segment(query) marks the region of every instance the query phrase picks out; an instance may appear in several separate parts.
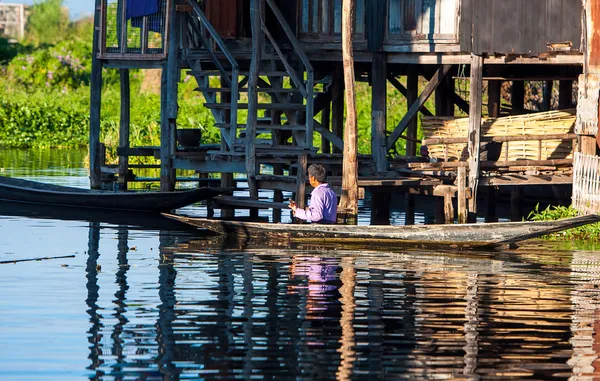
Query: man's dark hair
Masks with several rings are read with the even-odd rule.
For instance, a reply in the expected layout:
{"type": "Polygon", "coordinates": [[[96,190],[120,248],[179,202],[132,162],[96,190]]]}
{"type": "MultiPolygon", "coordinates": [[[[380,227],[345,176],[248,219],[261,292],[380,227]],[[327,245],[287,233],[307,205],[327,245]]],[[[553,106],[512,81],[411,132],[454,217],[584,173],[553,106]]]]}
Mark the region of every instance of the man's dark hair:
{"type": "Polygon", "coordinates": [[[327,171],[323,165],[317,164],[311,164],[308,169],[308,174],[309,176],[313,176],[319,183],[325,183],[327,179],[327,171]]]}

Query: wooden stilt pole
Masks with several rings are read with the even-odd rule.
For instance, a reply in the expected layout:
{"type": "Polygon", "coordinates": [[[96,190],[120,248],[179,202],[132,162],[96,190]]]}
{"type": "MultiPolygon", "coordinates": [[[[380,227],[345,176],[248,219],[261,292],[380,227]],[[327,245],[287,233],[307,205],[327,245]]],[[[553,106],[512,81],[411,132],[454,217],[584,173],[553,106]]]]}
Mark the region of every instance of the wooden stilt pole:
{"type": "Polygon", "coordinates": [[[444,208],[445,222],[446,224],[450,224],[454,222],[454,217],[455,211],[454,213],[453,198],[453,192],[449,191],[445,193],[444,198],[444,208]]]}
{"type": "MultiPolygon", "coordinates": [[[[120,69],[120,81],[121,101],[120,120],[119,143],[119,147],[123,149],[128,149],[130,145],[130,84],[129,69],[120,69]]],[[[119,167],[118,182],[120,190],[127,190],[128,167],[129,159],[128,155],[119,155],[119,167]]]]}
{"type": "Polygon", "coordinates": [[[387,164],[386,157],[387,151],[386,147],[387,143],[386,138],[387,100],[386,57],[384,53],[375,53],[373,57],[372,70],[372,114],[371,147],[372,155],[375,165],[376,172],[381,173],[387,171],[387,164]]]}
{"type": "Polygon", "coordinates": [[[263,12],[264,4],[263,0],[251,0],[250,5],[250,15],[253,46],[248,85],[248,113],[246,131],[245,147],[246,161],[246,168],[250,197],[256,199],[258,198],[258,191],[256,181],[257,168],[255,147],[256,129],[258,114],[258,94],[257,89],[265,37],[261,27],[261,20],[263,12]]]}
{"type": "Polygon", "coordinates": [[[172,1],[168,10],[170,18],[168,36],[168,55],[166,63],[163,68],[161,88],[161,179],[161,191],[173,191],[175,187],[175,170],[173,167],[173,159],[176,148],[176,122],[178,111],[178,84],[180,76],[177,53],[179,42],[179,33],[175,3],[176,2],[172,1]]]}
{"type": "Polygon", "coordinates": [[[356,216],[358,212],[358,173],[357,150],[357,117],[356,112],[354,58],[353,57],[353,39],[355,15],[355,0],[343,0],[342,21],[342,44],[344,71],[346,110],[347,115],[344,133],[343,173],[342,176],[342,195],[340,203],[339,211],[356,216]]]}
{"type": "Polygon", "coordinates": [[[100,140],[100,126],[102,83],[102,73],[103,65],[101,60],[97,56],[99,46],[100,38],[99,34],[101,17],[101,0],[95,0],[94,26],[92,56],[92,68],[90,82],[90,130],[89,135],[90,177],[90,187],[98,190],[101,186],[100,140]]]}
{"type": "Polygon", "coordinates": [[[298,166],[296,190],[296,199],[295,201],[299,209],[300,208],[306,208],[306,194],[307,166],[307,154],[303,154],[298,156],[298,166]]]}
{"type": "Polygon", "coordinates": [[[553,84],[554,84],[552,80],[547,80],[549,81],[544,81],[543,90],[543,103],[542,107],[543,111],[547,111],[551,110],[552,102],[553,84]]]}
{"type": "Polygon", "coordinates": [[[511,221],[521,221],[523,217],[523,206],[522,202],[523,194],[523,188],[519,186],[513,186],[511,192],[511,221]]]}
{"type": "Polygon", "coordinates": [[[391,194],[388,192],[378,191],[374,190],[372,193],[371,218],[371,225],[390,225],[390,208],[391,194]]]}
{"type": "MultiPolygon", "coordinates": [[[[220,182],[222,187],[229,188],[233,187],[234,185],[233,173],[225,173],[221,172],[221,180],[220,182]]],[[[235,214],[235,209],[231,207],[226,207],[222,206],[221,213],[221,217],[228,219],[234,218],[235,214]]],[[[231,122],[232,114],[232,110],[228,109],[223,110],[224,114],[224,121],[228,126],[231,122]]],[[[231,93],[221,93],[222,101],[224,103],[230,103],[232,98],[231,93]]],[[[227,150],[227,143],[222,135],[220,144],[222,152],[227,150]]],[[[221,87],[227,87],[227,81],[223,78],[221,78],[221,87]]],[[[228,133],[225,129],[221,129],[221,134],[228,133]]]]}
{"type": "MultiPolygon", "coordinates": [[[[274,129],[272,133],[272,143],[275,145],[283,145],[283,140],[281,131],[274,129]]],[[[281,125],[281,111],[273,111],[273,114],[271,118],[271,125],[281,125]]],[[[273,208],[273,222],[281,222],[282,213],[281,209],[273,208]]],[[[273,175],[278,176],[283,175],[283,168],[281,164],[273,164],[273,175]]],[[[274,190],[273,202],[283,202],[283,194],[281,190],[274,190]]]]}
{"type": "MultiPolygon", "coordinates": [[[[321,123],[324,129],[329,130],[331,124],[330,119],[331,113],[331,103],[322,110],[321,115],[321,123]]],[[[331,153],[331,144],[329,140],[323,136],[321,138],[321,147],[322,153],[327,154],[331,153]]]]}
{"type": "Polygon", "coordinates": [[[479,180],[480,148],[481,141],[480,136],[482,108],[482,83],[483,57],[473,54],[471,61],[470,96],[468,148],[469,156],[469,179],[468,184],[471,195],[469,202],[469,214],[473,215],[472,219],[477,212],[477,193],[479,180]]]}
{"type": "Polygon", "coordinates": [[[462,224],[467,222],[468,216],[467,208],[466,187],[466,167],[459,167],[457,176],[458,194],[457,193],[458,222],[462,224]]]}
{"type": "Polygon", "coordinates": [[[500,117],[501,103],[501,93],[502,81],[496,80],[489,80],[488,83],[488,115],[491,117],[496,118],[500,117]]]}
{"type": "Polygon", "coordinates": [[[492,186],[487,186],[486,189],[486,222],[497,222],[498,220],[496,212],[496,189],[492,186]]]}
{"type": "Polygon", "coordinates": [[[573,107],[573,80],[560,80],[559,83],[559,109],[561,110],[568,109],[573,107]]]}
{"type": "Polygon", "coordinates": [[[414,225],[415,223],[415,202],[414,195],[410,194],[409,192],[405,193],[405,225],[414,225]]]}
{"type": "Polygon", "coordinates": [[[524,113],[524,81],[512,81],[511,96],[511,102],[512,106],[511,115],[519,115],[524,113]]]}

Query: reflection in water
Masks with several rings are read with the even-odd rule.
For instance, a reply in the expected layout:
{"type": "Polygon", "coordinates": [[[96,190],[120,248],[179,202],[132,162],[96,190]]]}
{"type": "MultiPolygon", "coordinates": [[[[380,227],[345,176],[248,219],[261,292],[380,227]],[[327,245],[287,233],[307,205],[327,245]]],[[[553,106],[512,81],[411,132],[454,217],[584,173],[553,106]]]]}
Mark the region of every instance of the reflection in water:
{"type": "Polygon", "coordinates": [[[209,379],[256,378],[273,379],[292,378],[303,379],[410,378],[417,379],[446,378],[470,380],[487,379],[560,379],[595,371],[597,355],[597,289],[584,278],[574,291],[569,291],[569,280],[560,271],[550,278],[525,271],[523,262],[498,261],[484,256],[469,259],[459,255],[433,256],[426,253],[393,254],[338,252],[321,253],[317,251],[266,249],[216,249],[207,241],[181,243],[167,233],[161,232],[155,300],[148,294],[140,301],[128,297],[131,262],[127,257],[127,229],[118,230],[118,254],[112,317],[117,324],[103,324],[107,318],[100,314],[98,275],[97,225],[91,223],[89,259],[87,267],[90,357],[95,379],[184,379],[198,377],[209,379]],[[151,321],[151,303],[156,303],[156,321],[151,321]],[[578,312],[571,315],[571,299],[578,312]],[[102,337],[111,337],[111,347],[102,337]]]}
{"type": "MultiPolygon", "coordinates": [[[[60,301],[47,303],[48,294],[22,293],[30,299],[18,304],[0,301],[3,312],[0,327],[0,347],[23,352],[32,341],[22,330],[18,335],[8,335],[2,326],[14,326],[19,317],[36,313],[40,325],[53,314],[69,320],[85,315],[81,331],[73,330],[86,347],[79,351],[76,343],[66,347],[82,359],[89,380],[270,379],[458,379],[462,380],[495,379],[556,379],[591,380],[600,376],[599,362],[600,338],[600,254],[593,252],[551,252],[543,249],[505,253],[401,252],[354,251],[348,248],[309,246],[269,248],[191,237],[189,232],[169,230],[160,223],[154,231],[105,222],[65,223],[70,239],[53,241],[53,252],[77,254],[67,268],[51,261],[0,266],[0,289],[15,291],[5,279],[9,273],[35,273],[35,277],[19,277],[19,288],[43,281],[50,290],[58,277],[73,276],[73,290],[63,290],[60,301]],[[84,308],[60,315],[65,299],[84,308]],[[66,244],[81,241],[79,249],[66,244]]],[[[35,233],[56,229],[60,222],[46,218],[34,219],[15,214],[0,219],[0,254],[19,258],[4,229],[22,223],[35,233]]],[[[0,378],[10,380],[13,373],[4,369],[43,367],[43,360],[33,356],[27,364],[10,364],[0,356],[0,378]]],[[[49,340],[58,339],[61,331],[48,330],[49,340]]],[[[41,241],[43,246],[56,234],[49,234],[41,241]]],[[[62,368],[76,365],[65,359],[62,368]]],[[[36,379],[51,379],[45,373],[36,379]]]]}

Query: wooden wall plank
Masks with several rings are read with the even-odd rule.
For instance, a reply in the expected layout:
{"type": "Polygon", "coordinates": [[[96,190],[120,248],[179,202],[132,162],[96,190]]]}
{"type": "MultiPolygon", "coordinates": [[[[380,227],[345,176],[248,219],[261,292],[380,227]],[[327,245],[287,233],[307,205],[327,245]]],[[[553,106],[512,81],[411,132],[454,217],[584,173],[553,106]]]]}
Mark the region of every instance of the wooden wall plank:
{"type": "Polygon", "coordinates": [[[457,31],[457,16],[458,0],[439,0],[440,7],[439,16],[439,28],[436,33],[443,34],[456,35],[457,31]]]}

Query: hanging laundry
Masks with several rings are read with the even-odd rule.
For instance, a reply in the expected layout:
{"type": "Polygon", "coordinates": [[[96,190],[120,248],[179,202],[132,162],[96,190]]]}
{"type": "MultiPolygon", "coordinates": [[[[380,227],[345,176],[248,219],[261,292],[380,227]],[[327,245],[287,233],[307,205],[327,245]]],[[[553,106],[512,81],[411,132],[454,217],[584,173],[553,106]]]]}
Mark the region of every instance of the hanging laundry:
{"type": "Polygon", "coordinates": [[[136,17],[148,16],[159,12],[159,8],[160,0],[128,0],[126,3],[126,18],[128,19],[136,17]]]}

